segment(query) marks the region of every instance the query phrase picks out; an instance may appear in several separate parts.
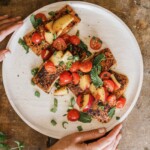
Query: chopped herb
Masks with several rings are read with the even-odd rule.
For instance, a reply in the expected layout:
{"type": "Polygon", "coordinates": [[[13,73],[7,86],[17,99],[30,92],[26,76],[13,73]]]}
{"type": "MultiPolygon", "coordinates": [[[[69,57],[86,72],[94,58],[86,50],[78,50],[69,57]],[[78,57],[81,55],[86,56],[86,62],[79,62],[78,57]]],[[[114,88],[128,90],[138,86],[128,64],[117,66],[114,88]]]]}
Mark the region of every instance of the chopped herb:
{"type": "Polygon", "coordinates": [[[33,68],[31,71],[31,73],[34,77],[36,75],[39,69],[40,68],[35,67],[37,68],[33,68]]]}
{"type": "Polygon", "coordinates": [[[69,124],[68,123],[67,121],[63,121],[62,124],[63,128],[66,129],[65,124],[69,124]]]}
{"type": "MultiPolygon", "coordinates": [[[[22,142],[18,141],[14,141],[17,145],[16,149],[17,148],[19,150],[23,150],[25,146],[24,145],[22,142]]],[[[15,148],[11,148],[10,150],[14,149],[15,148]]]]}
{"type": "Polygon", "coordinates": [[[78,73],[81,77],[83,74],[83,72],[79,71],[78,72],[78,73]]]}
{"type": "Polygon", "coordinates": [[[73,56],[68,57],[68,60],[72,60],[74,62],[79,60],[79,56],[77,55],[73,56]]]}
{"type": "Polygon", "coordinates": [[[63,66],[64,64],[63,60],[62,62],[61,60],[59,63],[60,66],[63,66]]]}
{"type": "Polygon", "coordinates": [[[82,131],[83,131],[83,130],[82,126],[77,126],[77,128],[79,132],[82,131]]]}
{"type": "Polygon", "coordinates": [[[111,119],[114,115],[115,113],[115,107],[114,107],[110,109],[108,113],[108,115],[111,119]]]}
{"type": "Polygon", "coordinates": [[[55,16],[55,12],[54,11],[50,11],[48,14],[53,17],[55,16]]]}
{"type": "Polygon", "coordinates": [[[53,34],[53,39],[55,40],[57,37],[56,33],[53,34]]]}
{"type": "Polygon", "coordinates": [[[73,49],[73,45],[71,44],[69,44],[67,48],[68,50],[72,51],[73,49]]]}
{"type": "Polygon", "coordinates": [[[71,12],[67,9],[66,8],[66,13],[69,14],[71,12]]]}
{"type": "Polygon", "coordinates": [[[42,20],[43,19],[39,18],[35,19],[35,16],[33,14],[30,16],[30,20],[34,28],[37,28],[40,24],[41,26],[42,20]]]}
{"type": "Polygon", "coordinates": [[[57,80],[54,85],[55,85],[55,86],[58,90],[60,88],[59,81],[57,80]]]}
{"type": "Polygon", "coordinates": [[[58,105],[58,101],[55,97],[54,100],[54,104],[53,109],[52,107],[50,111],[55,113],[57,110],[58,105]]]}
{"type": "Polygon", "coordinates": [[[0,142],[4,142],[6,139],[6,135],[4,133],[0,132],[0,142]]]}
{"type": "Polygon", "coordinates": [[[31,79],[31,83],[34,87],[35,83],[33,81],[33,79],[31,79]]]}
{"type": "Polygon", "coordinates": [[[74,97],[73,96],[70,100],[70,104],[69,109],[72,109],[74,106],[76,102],[75,101],[74,97]]]}
{"type": "Polygon", "coordinates": [[[77,29],[76,36],[78,36],[79,38],[80,33],[79,29],[78,31],[77,29]]]}
{"type": "Polygon", "coordinates": [[[70,62],[69,60],[66,64],[66,69],[69,70],[71,68],[72,64],[71,60],[70,62]]]}
{"type": "Polygon", "coordinates": [[[52,118],[51,123],[53,126],[56,126],[57,122],[53,119],[52,118]]]}
{"type": "Polygon", "coordinates": [[[78,121],[85,123],[90,123],[92,120],[91,116],[86,113],[82,112],[80,112],[80,117],[78,121]]]}
{"type": "Polygon", "coordinates": [[[93,62],[93,65],[98,66],[96,65],[100,65],[100,62],[104,60],[106,60],[105,55],[103,54],[98,54],[100,55],[96,56],[93,62]]]}
{"type": "Polygon", "coordinates": [[[54,57],[57,53],[57,51],[56,51],[53,53],[54,57]]]}
{"type": "Polygon", "coordinates": [[[65,116],[67,116],[67,114],[62,115],[65,116]]]}
{"type": "Polygon", "coordinates": [[[120,120],[120,117],[116,116],[116,120],[120,120]]]}
{"type": "Polygon", "coordinates": [[[40,97],[40,92],[39,91],[35,91],[35,95],[36,97],[40,97]]]}
{"type": "Polygon", "coordinates": [[[105,106],[104,108],[104,106],[99,106],[99,109],[103,111],[104,111],[105,106]]]}
{"type": "Polygon", "coordinates": [[[23,39],[19,38],[18,43],[25,49],[26,53],[26,55],[29,51],[29,45],[28,47],[26,43],[23,39]]]}
{"type": "Polygon", "coordinates": [[[90,38],[92,36],[89,35],[88,37],[90,38]]]}

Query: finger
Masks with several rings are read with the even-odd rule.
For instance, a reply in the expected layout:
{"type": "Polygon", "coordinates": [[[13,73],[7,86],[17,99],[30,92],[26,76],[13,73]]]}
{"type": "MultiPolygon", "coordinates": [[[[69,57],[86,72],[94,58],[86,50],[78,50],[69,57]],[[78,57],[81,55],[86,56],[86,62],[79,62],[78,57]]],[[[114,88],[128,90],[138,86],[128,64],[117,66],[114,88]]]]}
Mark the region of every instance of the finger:
{"type": "Polygon", "coordinates": [[[19,21],[21,18],[21,16],[17,16],[19,17],[12,18],[4,19],[0,21],[0,25],[6,24],[7,23],[19,21]]]}
{"type": "Polygon", "coordinates": [[[117,137],[112,150],[116,150],[119,143],[122,137],[122,135],[120,133],[117,137]]]}
{"type": "Polygon", "coordinates": [[[114,144],[115,144],[115,140],[113,141],[111,141],[113,142],[102,150],[113,150],[114,144]]]}
{"type": "Polygon", "coordinates": [[[99,148],[103,149],[109,145],[111,142],[112,144],[112,142],[116,137],[119,133],[122,128],[122,124],[120,124],[116,126],[106,137],[102,138],[99,140],[90,144],[89,146],[91,146],[91,149],[95,147],[99,147],[99,148]]]}
{"type": "Polygon", "coordinates": [[[3,61],[6,55],[7,54],[11,52],[8,50],[1,50],[0,53],[0,62],[3,61]]]}
{"type": "Polygon", "coordinates": [[[9,27],[14,25],[16,23],[12,22],[10,23],[4,24],[0,26],[0,31],[1,31],[9,27]]]}
{"type": "Polygon", "coordinates": [[[10,16],[6,15],[2,15],[4,16],[0,16],[0,21],[4,19],[6,19],[10,16]]]}
{"type": "Polygon", "coordinates": [[[77,144],[79,142],[82,142],[95,139],[102,137],[104,134],[105,136],[106,130],[105,128],[99,128],[101,129],[96,129],[89,131],[88,131],[77,133],[76,140],[77,144]]]}
{"type": "Polygon", "coordinates": [[[0,42],[8,35],[10,34],[20,27],[23,23],[24,22],[19,22],[15,24],[14,25],[9,27],[4,30],[0,31],[0,42]]]}

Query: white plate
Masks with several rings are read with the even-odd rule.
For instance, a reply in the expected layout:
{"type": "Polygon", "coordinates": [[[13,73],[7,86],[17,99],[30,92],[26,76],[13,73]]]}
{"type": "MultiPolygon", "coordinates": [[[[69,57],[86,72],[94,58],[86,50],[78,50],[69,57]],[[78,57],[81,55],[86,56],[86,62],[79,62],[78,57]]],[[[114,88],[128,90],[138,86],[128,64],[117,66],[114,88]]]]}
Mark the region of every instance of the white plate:
{"type": "Polygon", "coordinates": [[[11,55],[8,56],[3,63],[3,79],[6,92],[9,100],[14,109],[21,118],[31,127],[41,133],[55,138],[60,138],[64,136],[73,132],[77,131],[77,126],[81,124],[84,130],[88,130],[101,127],[106,127],[108,131],[113,128],[117,124],[125,119],[135,104],[138,98],[141,89],[143,78],[143,63],[141,55],[140,49],[135,38],[132,33],[126,25],[116,16],[109,11],[101,7],[89,3],[81,2],[59,2],[44,7],[33,13],[43,12],[46,14],[50,11],[54,11],[59,9],[66,4],[71,5],[79,15],[82,20],[79,24],[72,32],[76,32],[79,28],[81,37],[84,41],[90,35],[99,36],[108,46],[110,48],[116,59],[118,64],[116,70],[122,73],[127,75],[129,79],[129,84],[126,93],[127,102],[125,106],[122,110],[117,110],[116,115],[122,117],[118,122],[115,116],[109,123],[105,124],[100,123],[94,120],[90,124],[85,124],[78,122],[70,122],[66,125],[67,129],[62,128],[62,122],[67,120],[66,117],[61,116],[66,113],[71,94],[66,96],[61,97],[57,97],[58,101],[58,111],[55,113],[50,112],[50,109],[53,105],[53,100],[54,98],[52,94],[46,94],[36,86],[32,86],[30,81],[32,77],[31,73],[31,69],[34,67],[39,66],[42,62],[41,58],[36,56],[32,51],[26,55],[24,50],[18,43],[18,39],[23,36],[33,28],[28,17],[24,20],[24,25],[14,33],[9,42],[8,47],[11,51],[11,55]],[[39,90],[41,94],[40,98],[35,97],[34,94],[35,90],[39,90]],[[53,127],[50,122],[51,119],[55,119],[57,122],[57,126],[53,127]]]}

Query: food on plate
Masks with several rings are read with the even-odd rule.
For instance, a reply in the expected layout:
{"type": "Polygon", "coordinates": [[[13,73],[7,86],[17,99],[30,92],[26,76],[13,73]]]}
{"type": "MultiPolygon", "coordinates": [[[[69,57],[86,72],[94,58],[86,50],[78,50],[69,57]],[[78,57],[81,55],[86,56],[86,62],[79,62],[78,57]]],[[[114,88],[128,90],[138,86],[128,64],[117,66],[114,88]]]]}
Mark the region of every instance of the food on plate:
{"type": "Polygon", "coordinates": [[[102,40],[101,42],[100,38],[93,36],[90,41],[90,47],[94,50],[99,50],[100,49],[102,45],[102,40]]]}
{"type": "Polygon", "coordinates": [[[68,94],[68,90],[66,86],[62,87],[61,87],[55,90],[54,92],[54,96],[60,96],[67,95],[68,94]]]}

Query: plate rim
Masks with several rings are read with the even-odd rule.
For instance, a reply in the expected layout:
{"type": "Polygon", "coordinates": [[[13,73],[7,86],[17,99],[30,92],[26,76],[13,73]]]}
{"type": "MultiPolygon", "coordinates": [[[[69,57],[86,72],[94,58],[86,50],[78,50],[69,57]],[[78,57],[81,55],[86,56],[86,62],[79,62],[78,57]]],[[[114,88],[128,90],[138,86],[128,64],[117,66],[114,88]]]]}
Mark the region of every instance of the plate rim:
{"type": "MultiPolygon", "coordinates": [[[[50,4],[44,6],[38,9],[27,16],[24,20],[25,21],[26,21],[28,17],[32,14],[37,12],[38,10],[48,6],[53,6],[51,5],[58,6],[56,5],[61,4],[63,5],[72,3],[73,4],[77,4],[86,5],[90,6],[95,7],[102,10],[103,11],[109,14],[121,23],[126,29],[134,41],[134,42],[137,47],[136,51],[137,50],[138,50],[140,63],[140,73],[139,78],[140,78],[136,94],[135,95],[133,101],[125,113],[126,114],[123,114],[120,120],[116,121],[113,125],[113,126],[108,128],[107,131],[109,131],[115,126],[125,120],[126,118],[133,109],[138,99],[142,88],[143,78],[143,74],[144,68],[143,63],[143,59],[139,45],[134,35],[128,26],[119,17],[109,10],[101,6],[91,3],[87,2],[75,1],[60,1],[62,2],[57,2],[50,4]]],[[[8,100],[15,111],[19,116],[28,126],[42,134],[54,138],[60,139],[60,137],[54,134],[50,135],[46,132],[41,129],[40,129],[35,125],[29,121],[22,115],[13,102],[13,101],[10,96],[5,82],[5,77],[4,73],[5,73],[4,69],[5,65],[5,59],[2,64],[2,78],[4,87],[8,100]]],[[[8,48],[12,40],[15,36],[16,35],[18,30],[16,30],[11,37],[7,45],[8,48]]]]}

